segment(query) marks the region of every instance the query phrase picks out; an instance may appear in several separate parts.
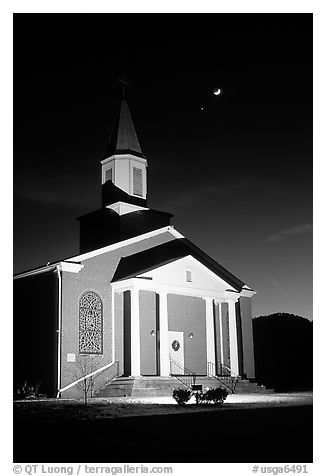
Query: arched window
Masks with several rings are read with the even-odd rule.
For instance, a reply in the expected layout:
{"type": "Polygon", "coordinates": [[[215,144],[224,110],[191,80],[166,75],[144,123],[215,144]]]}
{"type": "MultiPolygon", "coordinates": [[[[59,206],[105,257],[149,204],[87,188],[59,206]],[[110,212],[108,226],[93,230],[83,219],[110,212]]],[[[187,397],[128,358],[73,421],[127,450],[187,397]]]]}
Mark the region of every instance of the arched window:
{"type": "Polygon", "coordinates": [[[85,354],[103,354],[103,321],[102,302],[99,296],[95,292],[88,291],[81,296],[79,304],[79,352],[85,354]]]}

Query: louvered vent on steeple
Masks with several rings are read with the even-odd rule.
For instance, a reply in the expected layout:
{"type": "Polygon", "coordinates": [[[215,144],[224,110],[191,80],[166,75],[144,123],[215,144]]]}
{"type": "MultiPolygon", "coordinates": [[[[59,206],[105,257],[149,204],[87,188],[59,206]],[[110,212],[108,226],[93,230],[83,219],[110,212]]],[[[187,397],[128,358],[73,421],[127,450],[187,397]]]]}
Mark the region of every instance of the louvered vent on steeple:
{"type": "Polygon", "coordinates": [[[108,180],[112,181],[113,180],[112,167],[111,167],[105,170],[105,182],[110,181],[108,180]]]}
{"type": "Polygon", "coordinates": [[[142,169],[135,167],[133,167],[133,193],[134,195],[142,197],[143,195],[143,186],[142,173],[142,169]]]}

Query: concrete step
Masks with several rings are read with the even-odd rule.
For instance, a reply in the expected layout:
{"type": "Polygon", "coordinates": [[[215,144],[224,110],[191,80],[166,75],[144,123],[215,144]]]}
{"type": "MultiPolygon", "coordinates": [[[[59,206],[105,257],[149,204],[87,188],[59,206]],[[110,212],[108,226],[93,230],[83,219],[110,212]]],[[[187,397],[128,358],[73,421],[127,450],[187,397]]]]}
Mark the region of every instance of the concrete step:
{"type": "Polygon", "coordinates": [[[106,384],[103,388],[94,393],[96,397],[123,396],[170,396],[174,388],[182,387],[182,383],[174,377],[164,377],[160,378],[156,377],[149,377],[129,378],[119,377],[106,384]]]}
{"type": "MultiPolygon", "coordinates": [[[[95,392],[95,397],[126,396],[171,396],[173,389],[178,388],[188,388],[178,378],[174,377],[119,377],[109,382],[102,388],[95,392]]],[[[241,394],[248,393],[273,393],[273,389],[266,389],[266,387],[257,385],[257,384],[246,379],[242,379],[237,382],[235,393],[241,394]]],[[[203,391],[206,387],[213,388],[224,386],[229,391],[231,390],[226,386],[227,379],[222,377],[216,378],[204,376],[197,376],[195,382],[198,385],[202,385],[203,391]]]]}

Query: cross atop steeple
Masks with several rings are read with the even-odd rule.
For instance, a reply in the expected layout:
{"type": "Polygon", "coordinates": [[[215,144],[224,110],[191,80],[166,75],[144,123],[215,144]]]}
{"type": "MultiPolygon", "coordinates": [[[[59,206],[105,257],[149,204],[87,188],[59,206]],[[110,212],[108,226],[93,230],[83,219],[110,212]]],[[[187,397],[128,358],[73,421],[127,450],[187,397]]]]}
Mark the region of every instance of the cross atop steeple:
{"type": "Polygon", "coordinates": [[[130,82],[129,84],[125,79],[125,75],[124,74],[122,79],[117,78],[119,79],[116,80],[122,84],[122,99],[125,99],[125,86],[130,86],[130,82]]]}

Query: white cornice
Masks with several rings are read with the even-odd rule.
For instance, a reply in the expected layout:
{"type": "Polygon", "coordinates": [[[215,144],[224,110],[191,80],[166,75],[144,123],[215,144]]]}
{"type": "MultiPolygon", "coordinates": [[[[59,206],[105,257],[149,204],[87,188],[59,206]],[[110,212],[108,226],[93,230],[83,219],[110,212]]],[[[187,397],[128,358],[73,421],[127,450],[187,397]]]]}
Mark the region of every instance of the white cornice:
{"type": "Polygon", "coordinates": [[[64,261],[60,262],[61,271],[66,272],[75,273],[79,273],[80,270],[84,268],[84,265],[83,265],[79,263],[75,263],[64,261]]]}
{"type": "Polygon", "coordinates": [[[257,292],[250,289],[248,288],[247,290],[247,287],[243,287],[243,288],[240,294],[243,297],[253,297],[256,293],[257,295],[257,292]]]}
{"type": "Polygon", "coordinates": [[[223,291],[215,291],[197,288],[190,288],[182,286],[160,284],[154,281],[135,278],[131,278],[111,284],[113,291],[117,291],[121,292],[132,289],[145,290],[156,292],[163,292],[171,294],[176,294],[204,298],[210,297],[222,301],[230,300],[235,301],[240,297],[240,293],[223,291]]]}
{"type": "Polygon", "coordinates": [[[146,168],[148,166],[147,161],[147,159],[131,154],[116,154],[102,160],[100,164],[104,165],[109,162],[115,160],[129,160],[131,159],[145,164],[146,168]]]}

